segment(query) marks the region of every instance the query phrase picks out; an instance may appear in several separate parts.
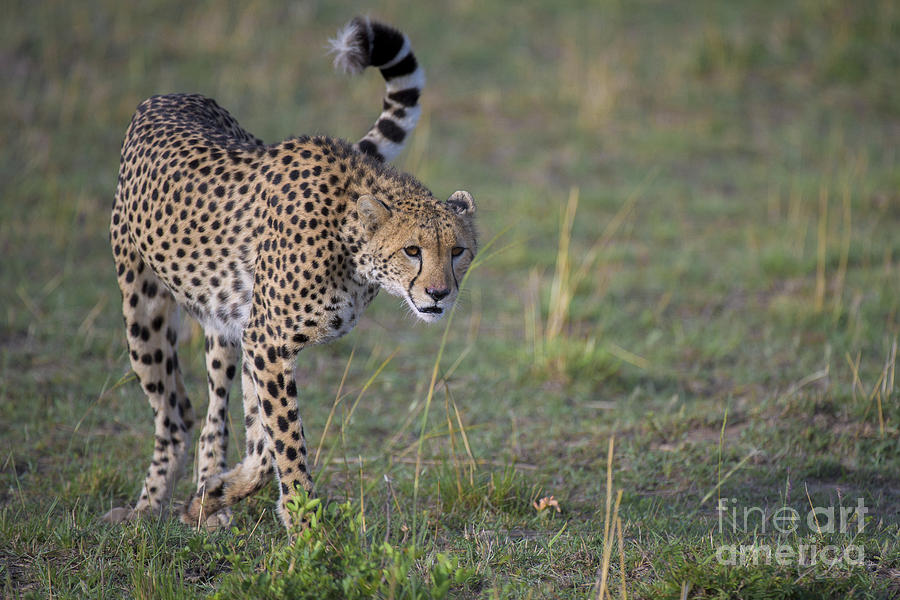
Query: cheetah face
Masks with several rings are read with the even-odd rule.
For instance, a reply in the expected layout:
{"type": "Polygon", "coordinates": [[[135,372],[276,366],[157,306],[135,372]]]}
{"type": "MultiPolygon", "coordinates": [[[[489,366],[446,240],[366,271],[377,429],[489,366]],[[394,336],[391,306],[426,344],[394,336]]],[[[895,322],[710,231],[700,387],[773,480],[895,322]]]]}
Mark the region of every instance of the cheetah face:
{"type": "Polygon", "coordinates": [[[445,203],[436,200],[417,202],[409,208],[399,201],[395,207],[390,207],[371,195],[361,196],[357,203],[358,218],[368,236],[359,269],[368,280],[379,285],[389,293],[405,300],[412,314],[425,322],[436,322],[446,314],[457,298],[460,282],[468,269],[477,250],[474,220],[475,204],[469,192],[457,191],[445,203]]]}

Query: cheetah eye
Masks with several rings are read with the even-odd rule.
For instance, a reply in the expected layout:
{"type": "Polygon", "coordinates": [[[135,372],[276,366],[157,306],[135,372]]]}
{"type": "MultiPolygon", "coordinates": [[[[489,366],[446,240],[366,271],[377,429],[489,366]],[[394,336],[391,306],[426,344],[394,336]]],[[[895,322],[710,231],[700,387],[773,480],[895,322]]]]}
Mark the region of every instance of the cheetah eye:
{"type": "Polygon", "coordinates": [[[410,257],[418,257],[421,253],[421,249],[417,246],[412,245],[404,248],[404,252],[410,257]]]}
{"type": "Polygon", "coordinates": [[[461,255],[464,252],[465,248],[456,246],[451,251],[452,258],[453,257],[457,257],[461,255]]]}

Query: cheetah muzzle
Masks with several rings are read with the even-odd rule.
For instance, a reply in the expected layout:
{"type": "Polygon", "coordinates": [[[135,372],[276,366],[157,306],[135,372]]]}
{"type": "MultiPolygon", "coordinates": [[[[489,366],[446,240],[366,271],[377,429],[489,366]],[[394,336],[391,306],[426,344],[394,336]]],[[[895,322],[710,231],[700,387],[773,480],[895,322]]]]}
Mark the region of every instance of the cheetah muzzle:
{"type": "Polygon", "coordinates": [[[199,321],[205,331],[210,405],[200,435],[196,492],[180,507],[181,520],[193,526],[226,524],[231,505],[259,489],[275,476],[280,484],[279,514],[286,527],[292,525],[285,503],[300,489],[314,492],[292,365],[304,347],[328,342],[350,331],[380,288],[404,300],[412,314],[426,322],[438,321],[456,301],[460,282],[477,252],[473,197],[461,190],[442,202],[417,180],[384,164],[398,153],[417,123],[424,76],[403,33],[376,21],[356,18],[332,40],[336,66],[355,73],[373,65],[387,81],[382,112],[369,132],[354,144],[326,137],[299,137],[268,145],[240,127],[231,115],[212,100],[198,95],[159,95],[140,103],[124,139],[110,229],[111,240],[122,297],[130,362],[153,409],[156,435],[152,459],[136,507],[111,509],[105,520],[116,521],[165,512],[189,453],[195,417],[183,383],[177,354],[179,306],[199,321]],[[239,363],[246,432],[245,456],[236,466],[227,469],[227,402],[239,363]]]}

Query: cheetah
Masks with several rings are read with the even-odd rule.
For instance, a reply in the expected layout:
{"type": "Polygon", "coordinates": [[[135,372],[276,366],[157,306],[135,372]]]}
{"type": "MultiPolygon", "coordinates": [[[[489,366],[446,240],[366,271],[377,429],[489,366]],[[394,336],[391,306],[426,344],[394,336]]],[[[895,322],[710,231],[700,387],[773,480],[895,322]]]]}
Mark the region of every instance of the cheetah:
{"type": "Polygon", "coordinates": [[[413,315],[429,323],[442,318],[457,299],[459,283],[477,253],[474,198],[461,190],[441,202],[418,180],[385,164],[399,153],[418,120],[424,75],[403,32],[373,20],[355,17],[332,42],[336,66],[352,73],[377,67],[386,81],[383,110],[369,132],[354,144],[324,136],[302,136],[267,145],[244,129],[211,98],[182,94],[151,97],[139,105],[124,138],[110,227],[110,237],[121,294],[130,363],[153,410],[155,428],[153,456],[136,505],[111,509],[103,519],[115,523],[150,514],[164,515],[172,508],[172,492],[189,454],[195,417],[185,389],[176,352],[181,308],[196,319],[204,329],[209,398],[208,411],[200,436],[196,491],[176,510],[183,523],[212,527],[227,523],[232,505],[277,477],[280,487],[278,514],[288,530],[294,525],[285,504],[302,490],[314,494],[293,366],[301,349],[333,340],[349,332],[381,288],[403,299],[413,315]],[[239,363],[246,433],[245,457],[228,470],[226,408],[239,363]]]}

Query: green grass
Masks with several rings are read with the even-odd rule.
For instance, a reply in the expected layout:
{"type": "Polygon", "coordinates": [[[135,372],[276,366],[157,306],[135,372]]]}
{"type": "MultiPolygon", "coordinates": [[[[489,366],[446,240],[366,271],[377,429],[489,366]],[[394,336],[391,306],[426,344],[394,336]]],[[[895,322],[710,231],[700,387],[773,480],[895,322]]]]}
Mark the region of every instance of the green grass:
{"type": "MultiPolygon", "coordinates": [[[[313,450],[324,525],[292,547],[274,513],[274,485],[236,507],[233,529],[196,533],[167,518],[111,527],[96,521],[108,508],[135,500],[152,446],[150,410],[129,373],[107,228],[121,140],[134,107],[150,94],[189,90],[213,96],[250,130],[269,141],[304,132],[358,138],[376,115],[382,84],[375,73],[351,81],[332,72],[324,50],[328,36],[360,9],[351,2],[127,3],[98,0],[91,3],[11,2],[0,25],[0,340],[0,588],[4,597],[242,597],[302,593],[334,597],[595,598],[604,567],[610,597],[654,598],[891,598],[900,593],[900,384],[894,374],[900,323],[900,10],[893,1],[826,2],[456,2],[440,9],[394,0],[368,11],[407,30],[429,77],[420,126],[398,163],[444,197],[459,188],[475,194],[483,240],[499,238],[469,280],[429,391],[444,328],[411,323],[394,298],[379,297],[351,336],[304,352],[298,364],[303,417],[313,450]],[[716,552],[751,545],[862,549],[862,562],[723,565],[716,552]],[[860,497],[868,511],[864,530],[823,531],[805,521],[811,507],[855,507],[860,497]],[[607,447],[614,436],[611,499],[621,489],[622,555],[607,519],[607,447]],[[783,506],[795,509],[803,520],[795,531],[776,532],[771,516],[783,506]],[[719,499],[749,523],[720,521],[719,499]],[[562,510],[535,510],[533,502],[552,495],[562,510]],[[563,216],[573,194],[579,199],[569,229],[563,216]]],[[[180,354],[197,410],[205,408],[202,339],[196,330],[180,354]]],[[[235,426],[230,461],[238,461],[243,433],[235,426]]],[[[230,419],[241,424],[240,403],[234,401],[230,419]]]]}

